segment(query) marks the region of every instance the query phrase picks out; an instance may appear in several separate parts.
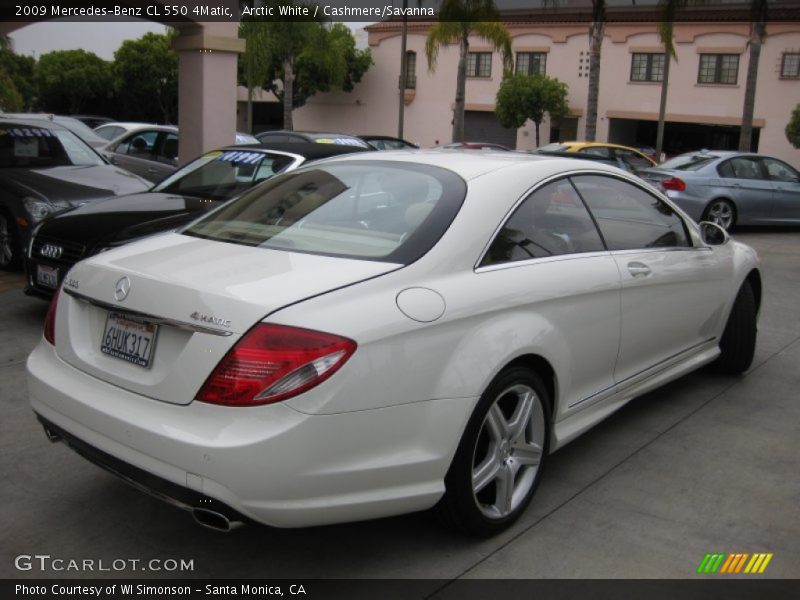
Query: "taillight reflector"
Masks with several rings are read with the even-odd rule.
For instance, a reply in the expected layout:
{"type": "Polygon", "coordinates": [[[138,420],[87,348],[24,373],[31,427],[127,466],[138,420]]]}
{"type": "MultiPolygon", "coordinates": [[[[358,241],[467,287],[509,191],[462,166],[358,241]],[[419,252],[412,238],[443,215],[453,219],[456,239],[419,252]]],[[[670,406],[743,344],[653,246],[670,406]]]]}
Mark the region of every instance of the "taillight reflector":
{"type": "Polygon", "coordinates": [[[46,341],[55,346],[55,324],[58,301],[60,293],[60,288],[56,290],[56,291],[50,303],[46,316],[43,329],[43,334],[46,341]]]}
{"type": "Polygon", "coordinates": [[[197,401],[230,406],[251,406],[276,402],[300,394],[314,387],[335,373],[352,355],[357,346],[354,341],[327,333],[279,325],[260,323],[243,336],[221,361],[204,384],[197,397],[197,401]]]}
{"type": "Polygon", "coordinates": [[[666,190],[681,191],[679,192],[685,191],[686,185],[684,181],[678,178],[674,177],[665,180],[660,183],[661,187],[666,190]]]}

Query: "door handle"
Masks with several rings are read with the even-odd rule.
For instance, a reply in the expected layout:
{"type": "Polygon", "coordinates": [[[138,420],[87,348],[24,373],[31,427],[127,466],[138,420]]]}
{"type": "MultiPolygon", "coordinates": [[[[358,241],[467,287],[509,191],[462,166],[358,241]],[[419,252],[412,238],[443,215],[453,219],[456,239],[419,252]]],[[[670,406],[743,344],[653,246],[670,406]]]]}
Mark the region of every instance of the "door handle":
{"type": "Polygon", "coordinates": [[[628,269],[630,273],[633,277],[642,277],[651,274],[651,270],[648,266],[643,263],[639,262],[633,262],[628,264],[628,269]]]}

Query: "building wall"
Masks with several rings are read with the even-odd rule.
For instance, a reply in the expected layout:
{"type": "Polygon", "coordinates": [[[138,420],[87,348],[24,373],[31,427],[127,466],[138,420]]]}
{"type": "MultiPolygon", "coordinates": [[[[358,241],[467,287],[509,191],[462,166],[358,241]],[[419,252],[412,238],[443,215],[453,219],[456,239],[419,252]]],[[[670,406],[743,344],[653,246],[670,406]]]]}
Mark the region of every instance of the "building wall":
{"type": "MultiPolygon", "coordinates": [[[[672,61],[666,121],[728,125],[740,125],[748,59],[749,23],[682,23],[675,26],[677,61],[672,61]],[[715,49],[740,54],[737,85],[697,84],[700,53],[715,49]]],[[[352,94],[332,93],[317,95],[295,113],[296,128],[396,135],[399,96],[400,32],[384,24],[370,27],[369,41],[375,63],[352,94]]],[[[655,23],[607,24],[602,52],[597,140],[608,140],[610,118],[657,120],[661,84],[630,82],[632,52],[662,52],[655,23]]],[[[796,164],[800,161],[800,152],[789,145],[783,131],[794,106],[800,101],[800,80],[780,80],[781,53],[800,49],[800,23],[771,23],[761,56],[755,110],[755,124],[761,127],[759,151],[777,156],[796,164]]],[[[417,53],[417,87],[405,109],[404,137],[424,147],[450,142],[458,51],[456,46],[441,50],[435,72],[428,71],[424,50],[426,27],[417,24],[409,31],[407,47],[417,53]]],[[[573,115],[578,117],[579,138],[585,129],[584,115],[587,101],[589,39],[585,24],[556,24],[545,25],[509,24],[514,51],[547,51],[547,73],[569,84],[568,102],[573,115]]],[[[496,92],[502,80],[501,55],[493,54],[491,78],[467,78],[466,99],[467,110],[494,110],[496,92]]],[[[530,120],[517,134],[517,149],[533,149],[535,144],[534,128],[530,120]]],[[[472,38],[470,51],[485,51],[489,49],[483,40],[472,38]]],[[[549,142],[549,124],[544,122],[541,129],[542,144],[549,142]]]]}

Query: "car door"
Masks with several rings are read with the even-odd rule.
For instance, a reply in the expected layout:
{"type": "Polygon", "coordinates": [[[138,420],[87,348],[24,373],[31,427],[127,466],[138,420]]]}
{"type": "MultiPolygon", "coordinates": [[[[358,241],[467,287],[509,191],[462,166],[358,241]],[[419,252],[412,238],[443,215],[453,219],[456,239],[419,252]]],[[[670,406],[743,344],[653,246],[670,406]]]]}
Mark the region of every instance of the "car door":
{"type": "Polygon", "coordinates": [[[763,164],[773,185],[773,200],[769,218],[774,221],[800,222],[800,173],[785,162],[769,157],[763,157],[763,164]]]}
{"type": "Polygon", "coordinates": [[[709,248],[693,246],[684,220],[662,199],[633,182],[609,175],[579,175],[572,179],[596,221],[621,274],[621,333],[619,355],[614,372],[616,382],[622,384],[647,376],[654,369],[665,368],[713,344],[724,307],[726,279],[713,252],[709,248]]]}
{"type": "Polygon", "coordinates": [[[769,180],[758,156],[736,156],[718,165],[718,171],[720,178],[720,183],[735,205],[737,213],[736,222],[740,224],[763,222],[768,221],[770,217],[774,187],[773,183],[769,180]]]}
{"type": "Polygon", "coordinates": [[[123,137],[113,148],[110,158],[111,162],[131,172],[154,182],[159,180],[158,172],[154,170],[153,164],[155,160],[155,150],[158,139],[161,132],[157,130],[140,130],[123,137]]]}
{"type": "Polygon", "coordinates": [[[480,285],[496,291],[498,312],[510,311],[519,316],[520,336],[524,330],[534,345],[538,336],[559,340],[550,344],[548,350],[564,359],[556,368],[559,373],[559,403],[555,417],[559,419],[585,401],[612,388],[620,334],[620,277],[615,261],[606,250],[591,217],[567,178],[561,178],[539,188],[522,201],[499,230],[476,269],[480,285]],[[528,326],[532,322],[539,323],[534,327],[528,326]]]}

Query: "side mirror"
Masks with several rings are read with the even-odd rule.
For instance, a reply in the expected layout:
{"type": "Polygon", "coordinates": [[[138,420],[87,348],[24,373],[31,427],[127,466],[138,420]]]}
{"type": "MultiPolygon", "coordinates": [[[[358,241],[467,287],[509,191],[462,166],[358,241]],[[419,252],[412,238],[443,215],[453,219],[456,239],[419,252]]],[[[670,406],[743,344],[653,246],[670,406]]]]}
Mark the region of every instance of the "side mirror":
{"type": "Polygon", "coordinates": [[[719,225],[715,223],[707,221],[704,221],[699,224],[702,239],[705,244],[709,246],[720,246],[725,244],[729,241],[730,237],[727,231],[719,225]]]}

